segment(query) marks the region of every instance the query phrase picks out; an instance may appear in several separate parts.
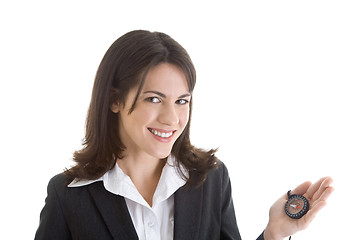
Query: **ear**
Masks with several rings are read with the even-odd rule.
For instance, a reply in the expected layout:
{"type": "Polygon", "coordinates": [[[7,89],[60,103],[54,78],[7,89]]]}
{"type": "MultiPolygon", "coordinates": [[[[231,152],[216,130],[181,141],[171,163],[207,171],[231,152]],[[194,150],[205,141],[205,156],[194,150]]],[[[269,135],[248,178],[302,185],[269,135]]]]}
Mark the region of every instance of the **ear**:
{"type": "Polygon", "coordinates": [[[114,113],[119,113],[120,111],[120,103],[118,102],[113,103],[110,107],[111,111],[114,113]]]}

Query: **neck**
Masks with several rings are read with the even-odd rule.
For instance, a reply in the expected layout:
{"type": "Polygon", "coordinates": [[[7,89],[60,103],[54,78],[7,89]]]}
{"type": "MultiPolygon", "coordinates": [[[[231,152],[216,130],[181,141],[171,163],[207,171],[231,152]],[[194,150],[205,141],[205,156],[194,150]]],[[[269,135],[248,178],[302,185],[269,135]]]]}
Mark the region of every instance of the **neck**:
{"type": "Polygon", "coordinates": [[[157,159],[152,157],[146,156],[137,156],[137,157],[127,155],[129,156],[126,156],[122,159],[117,160],[117,163],[120,168],[124,171],[124,173],[131,177],[132,176],[140,175],[147,177],[155,176],[158,174],[162,175],[161,174],[162,169],[166,163],[166,159],[157,159]]]}
{"type": "Polygon", "coordinates": [[[166,163],[166,159],[158,159],[144,155],[135,157],[136,156],[131,156],[127,155],[122,159],[117,160],[117,165],[121,168],[123,172],[129,176],[137,189],[142,196],[149,205],[152,206],[152,200],[164,166],[166,163]]]}

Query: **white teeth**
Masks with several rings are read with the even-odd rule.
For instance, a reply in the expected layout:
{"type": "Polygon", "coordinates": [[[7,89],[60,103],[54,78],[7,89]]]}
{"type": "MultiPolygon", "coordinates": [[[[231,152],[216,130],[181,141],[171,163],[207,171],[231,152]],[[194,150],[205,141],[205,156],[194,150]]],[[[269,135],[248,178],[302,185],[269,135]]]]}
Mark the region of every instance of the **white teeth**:
{"type": "Polygon", "coordinates": [[[172,134],[173,136],[173,132],[170,132],[166,133],[151,129],[150,130],[153,134],[163,138],[167,138],[171,136],[172,134]]]}

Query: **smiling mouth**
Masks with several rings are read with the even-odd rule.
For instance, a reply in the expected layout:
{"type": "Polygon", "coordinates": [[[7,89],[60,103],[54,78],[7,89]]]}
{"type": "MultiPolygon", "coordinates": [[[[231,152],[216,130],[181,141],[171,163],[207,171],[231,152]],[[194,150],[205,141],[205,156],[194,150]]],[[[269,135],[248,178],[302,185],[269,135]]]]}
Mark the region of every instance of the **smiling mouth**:
{"type": "Polygon", "coordinates": [[[148,128],[149,131],[156,136],[163,138],[169,138],[173,135],[175,131],[168,131],[164,132],[164,131],[157,130],[150,128],[148,128]]]}

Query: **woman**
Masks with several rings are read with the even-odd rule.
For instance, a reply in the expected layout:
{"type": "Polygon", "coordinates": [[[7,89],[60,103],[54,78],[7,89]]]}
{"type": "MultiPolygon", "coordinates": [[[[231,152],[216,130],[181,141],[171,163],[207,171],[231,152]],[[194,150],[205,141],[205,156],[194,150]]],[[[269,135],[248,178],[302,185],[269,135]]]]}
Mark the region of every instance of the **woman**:
{"type": "MultiPolygon", "coordinates": [[[[83,149],[74,153],[75,166],[51,179],[48,186],[48,195],[40,217],[40,224],[34,239],[181,239],[241,239],[237,226],[231,194],[230,180],[225,165],[215,157],[215,150],[205,151],[191,145],[189,134],[192,107],[192,94],[195,84],[196,76],[194,67],[188,54],[180,45],[166,34],[139,30],[127,33],[114,42],[105,55],[97,72],[87,119],[85,140],[83,149]]],[[[284,195],[272,206],[268,225],[258,239],[274,240],[281,239],[305,228],[324,205],[331,192],[331,178],[324,178],[313,184],[306,182],[291,192],[304,195],[310,201],[310,210],[301,220],[293,220],[286,215],[283,209],[288,197],[284,195]]]]}

